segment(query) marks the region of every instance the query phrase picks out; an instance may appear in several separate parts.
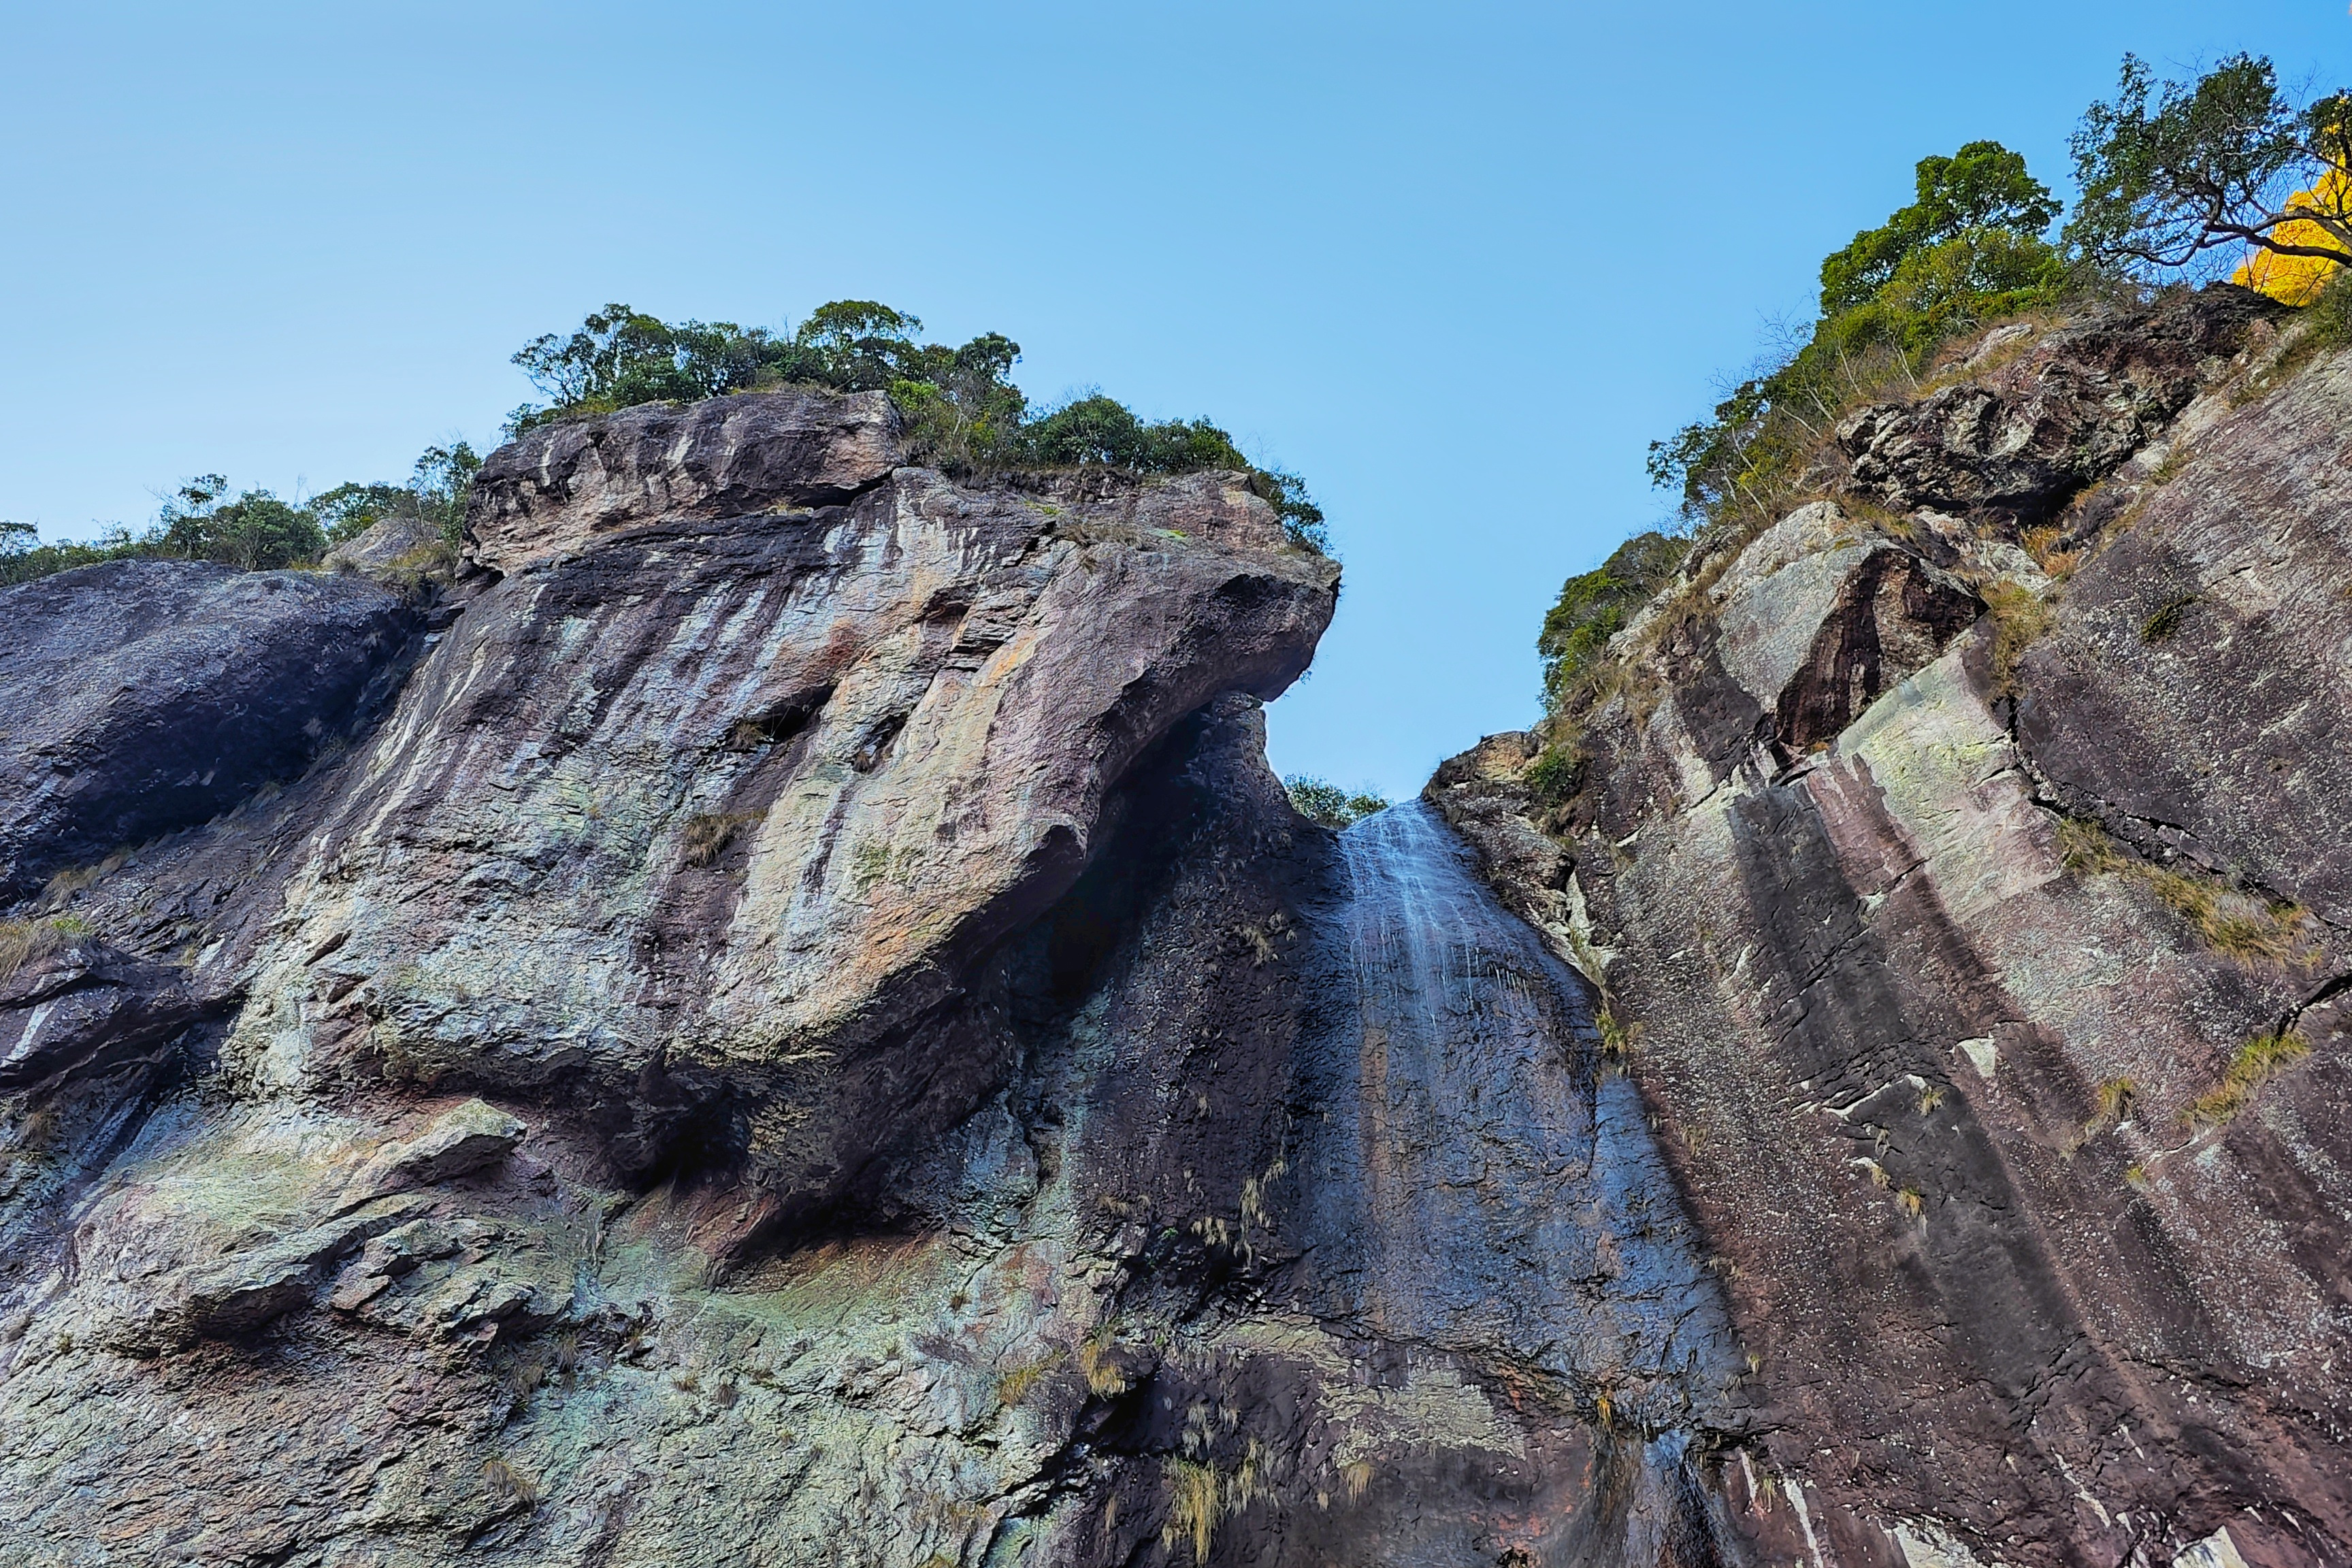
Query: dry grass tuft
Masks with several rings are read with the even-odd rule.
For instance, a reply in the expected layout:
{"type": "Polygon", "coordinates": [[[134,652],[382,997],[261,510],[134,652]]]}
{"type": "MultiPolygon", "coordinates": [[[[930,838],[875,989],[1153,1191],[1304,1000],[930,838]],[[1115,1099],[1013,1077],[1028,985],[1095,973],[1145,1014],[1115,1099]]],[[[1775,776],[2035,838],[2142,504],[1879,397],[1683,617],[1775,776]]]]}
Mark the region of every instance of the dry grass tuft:
{"type": "Polygon", "coordinates": [[[1127,1391],[1128,1376],[1113,1358],[1116,1338],[1112,1327],[1107,1324],[1080,1344],[1076,1354],[1076,1363],[1092,1396],[1097,1398],[1114,1398],[1127,1391]]]}
{"type": "Polygon", "coordinates": [[[1181,1540],[1190,1545],[1195,1564],[1206,1563],[1211,1539],[1222,1515],[1220,1478],[1213,1466],[1181,1458],[1170,1460],[1171,1507],[1162,1533],[1163,1542],[1171,1544],[1181,1540]]]}
{"type": "Polygon", "coordinates": [[[78,916],[59,915],[22,921],[0,921],[0,981],[10,979],[22,970],[60,950],[75,939],[89,934],[90,927],[78,916]]]}
{"type": "Polygon", "coordinates": [[[2323,956],[2308,939],[2310,915],[2299,906],[2234,889],[2212,878],[2146,863],[2126,853],[2098,823],[2073,818],[2063,820],[2057,829],[2057,844],[2063,864],[2068,870],[2133,877],[2150,889],[2159,901],[2189,921],[2209,950],[2244,963],[2306,967],[2323,956]]]}
{"type": "Polygon", "coordinates": [[[699,815],[688,819],[681,835],[681,858],[686,865],[706,868],[718,860],[732,842],[740,827],[761,819],[759,813],[737,813],[721,815],[699,815]]]}
{"type": "Polygon", "coordinates": [[[2004,579],[1985,585],[1981,595],[1994,624],[1993,683],[1995,696],[2018,696],[2018,673],[2027,648],[2049,630],[2054,617],[2050,605],[2024,585],[2004,579]]]}
{"type": "Polygon", "coordinates": [[[2045,525],[2025,531],[2021,539],[2021,546],[2042,570],[2054,579],[2062,579],[2070,574],[2080,563],[2085,552],[2082,547],[2063,548],[2063,530],[2054,525],[2045,525]]]}
{"type": "Polygon", "coordinates": [[[1000,1405],[1007,1408],[1020,1404],[1037,1385],[1061,1359],[1063,1352],[1055,1351],[1031,1361],[1020,1363],[1000,1374],[997,1388],[1000,1405]]]}
{"type": "Polygon", "coordinates": [[[485,1460],[481,1472],[493,1496],[503,1505],[520,1504],[527,1509],[536,1505],[541,1495],[537,1485],[502,1457],[485,1460]]]}
{"type": "Polygon", "coordinates": [[[2311,1046],[2294,1031],[2271,1030],[2256,1036],[2241,1045],[2233,1054],[2221,1083],[2189,1107],[2186,1115],[2192,1127],[2216,1126],[2228,1122],[2242,1110],[2261,1087],[2280,1072],[2311,1054],[2311,1046]]]}

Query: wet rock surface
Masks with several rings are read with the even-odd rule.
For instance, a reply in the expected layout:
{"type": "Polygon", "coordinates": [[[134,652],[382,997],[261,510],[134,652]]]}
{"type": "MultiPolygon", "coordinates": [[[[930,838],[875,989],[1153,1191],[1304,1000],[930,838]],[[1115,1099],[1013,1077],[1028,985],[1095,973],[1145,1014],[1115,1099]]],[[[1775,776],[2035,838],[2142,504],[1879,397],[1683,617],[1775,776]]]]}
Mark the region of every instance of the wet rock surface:
{"type": "Polygon", "coordinates": [[[2352,961],[2337,883],[2352,814],[2340,714],[2351,710],[2342,470],[2352,393],[2341,354],[2272,374],[2284,347],[2257,316],[2237,337],[2202,335],[2248,305],[2223,289],[2122,324],[2105,318],[1991,345],[1975,379],[1871,416],[1852,479],[1864,500],[1919,509],[1894,521],[1831,501],[1790,516],[1727,564],[1705,552],[1617,642],[1618,692],[1547,735],[1496,737],[1440,770],[1428,796],[1471,839],[1501,895],[1597,982],[1706,1251],[1725,1260],[1729,1327],[1754,1362],[1748,1461],[1779,1500],[1747,1515],[1759,1554],[1846,1563],[2335,1563],[2352,1553],[2352,1387],[2347,1387],[2352,1048],[2336,1004],[2352,961]],[[1865,599],[1879,646],[1905,647],[1869,681],[1839,681],[1826,648],[1855,647],[1865,599]],[[1861,593],[1863,563],[1886,557],[1921,592],[1861,593]],[[1982,440],[1950,434],[1961,405],[1993,409],[1982,440]],[[2016,548],[2022,523],[2046,527],[2036,557],[2016,548]],[[2035,453],[2063,447],[2097,462],[2051,466],[2035,453]]]}

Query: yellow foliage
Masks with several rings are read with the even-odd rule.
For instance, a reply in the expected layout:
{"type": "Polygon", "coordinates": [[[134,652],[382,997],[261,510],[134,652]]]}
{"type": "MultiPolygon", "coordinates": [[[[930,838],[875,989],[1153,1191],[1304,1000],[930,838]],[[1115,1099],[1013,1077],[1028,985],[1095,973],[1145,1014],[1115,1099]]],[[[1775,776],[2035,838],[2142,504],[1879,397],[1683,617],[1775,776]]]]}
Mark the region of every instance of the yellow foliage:
{"type": "MultiPolygon", "coordinates": [[[[2232,281],[2291,304],[2306,305],[2315,300],[2340,265],[2325,258],[2283,255],[2268,249],[2255,249],[2232,275],[2232,281]]],[[[2352,175],[2341,167],[2331,167],[2312,190],[2298,193],[2289,199],[2288,209],[2321,212],[2339,219],[2352,216],[2352,175]]],[[[2295,217],[2277,226],[2272,237],[2279,244],[2341,247],[2343,243],[2315,220],[2295,217]]]]}

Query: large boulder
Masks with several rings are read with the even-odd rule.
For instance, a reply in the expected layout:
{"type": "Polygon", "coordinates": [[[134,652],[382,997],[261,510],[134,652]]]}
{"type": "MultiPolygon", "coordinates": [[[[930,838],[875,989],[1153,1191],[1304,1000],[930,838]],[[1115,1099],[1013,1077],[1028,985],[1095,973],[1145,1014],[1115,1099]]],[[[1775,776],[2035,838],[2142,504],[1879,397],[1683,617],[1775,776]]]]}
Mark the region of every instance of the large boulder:
{"type": "Polygon", "coordinates": [[[1984,368],[1914,402],[1874,405],[1847,416],[1835,430],[1856,493],[1897,510],[1928,508],[2021,529],[2042,521],[2071,496],[2116,469],[2214,381],[2261,323],[2274,321],[2285,308],[2247,289],[2226,288],[2170,296],[2149,307],[2116,307],[2048,331],[2010,338],[1995,350],[1984,368]]]}
{"type": "Polygon", "coordinates": [[[887,395],[793,392],[730,395],[688,405],[648,404],[609,415],[541,425],[491,455],[474,481],[467,523],[469,554],[480,564],[499,571],[582,548],[600,536],[668,520],[704,520],[840,503],[878,482],[899,462],[898,414],[887,395]]]}
{"type": "Polygon", "coordinates": [[[0,902],[26,896],[54,872],[95,862],[117,848],[215,816],[260,787],[299,772],[330,742],[348,737],[385,689],[385,674],[408,640],[413,622],[405,598],[364,578],[296,572],[246,573],[207,563],[130,560],[94,565],[0,590],[0,774],[12,782],[0,795],[0,902]]]}

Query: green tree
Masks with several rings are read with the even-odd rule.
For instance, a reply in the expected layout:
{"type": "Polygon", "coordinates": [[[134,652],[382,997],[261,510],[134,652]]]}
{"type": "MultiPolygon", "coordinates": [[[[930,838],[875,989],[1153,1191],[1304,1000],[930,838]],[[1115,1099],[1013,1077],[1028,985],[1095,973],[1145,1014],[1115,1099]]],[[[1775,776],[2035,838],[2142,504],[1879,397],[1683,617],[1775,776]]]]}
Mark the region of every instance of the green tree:
{"type": "Polygon", "coordinates": [[[2045,185],[2031,177],[2022,156],[1990,140],[1966,143],[1951,157],[1932,156],[1920,160],[1915,169],[1916,200],[1878,227],[1859,232],[1848,246],[1826,258],[1821,266],[1821,313],[1826,319],[1867,304],[1885,293],[1906,261],[1951,242],[1995,241],[1989,248],[1998,255],[2017,241],[2037,239],[2057,217],[2061,206],[2045,185]]]}
{"type": "Polygon", "coordinates": [[[2270,59],[2239,53],[2191,80],[2157,82],[2144,61],[2126,55],[2116,98],[2091,105],[2071,142],[2081,195],[2064,237],[2087,259],[2137,274],[2193,268],[2242,256],[2247,248],[2337,266],[2352,262],[2352,96],[2338,90],[2299,107],[2279,86],[2270,59]]]}
{"type": "Polygon", "coordinates": [[[312,560],[325,547],[325,534],[316,513],[288,503],[266,490],[249,490],[227,500],[226,477],[214,473],[187,481],[163,507],[153,541],[156,554],[220,562],[247,570],[277,569],[312,560]]]}
{"type": "Polygon", "coordinates": [[[1923,158],[1915,169],[1915,200],[1825,259],[1821,268],[1821,316],[1775,369],[1740,383],[1711,413],[1649,449],[1649,472],[1657,486],[1681,490],[1685,515],[1697,521],[1729,515],[1768,516],[1788,501],[1826,432],[1848,408],[1916,373],[1938,345],[1960,330],[2054,300],[2068,276],[2061,252],[2041,236],[2060,210],[2047,188],[2032,178],[2021,156],[1990,141],[1967,143],[1955,155],[1923,158]]]}
{"type": "Polygon", "coordinates": [[[1320,778],[1304,774],[1286,777],[1284,784],[1295,809],[1308,819],[1334,830],[1341,829],[1366,816],[1386,808],[1391,803],[1376,793],[1365,788],[1352,794],[1320,778]]]}

